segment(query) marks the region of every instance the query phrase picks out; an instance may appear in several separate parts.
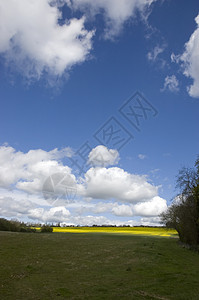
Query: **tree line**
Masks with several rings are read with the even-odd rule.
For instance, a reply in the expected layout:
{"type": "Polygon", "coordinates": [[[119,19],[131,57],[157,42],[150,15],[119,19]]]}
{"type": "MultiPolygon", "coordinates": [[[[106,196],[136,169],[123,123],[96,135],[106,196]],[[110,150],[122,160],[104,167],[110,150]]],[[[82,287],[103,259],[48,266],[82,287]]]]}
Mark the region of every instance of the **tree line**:
{"type": "MultiPolygon", "coordinates": [[[[30,225],[26,224],[26,223],[14,220],[8,220],[4,218],[0,218],[0,231],[4,231],[19,232],[23,232],[34,233],[38,231],[30,225]]],[[[45,224],[41,226],[40,227],[40,232],[53,232],[53,228],[50,226],[45,224]]]]}
{"type": "Polygon", "coordinates": [[[194,167],[190,168],[184,167],[180,170],[177,176],[176,185],[180,192],[174,200],[171,206],[167,210],[167,211],[161,214],[161,218],[162,222],[166,227],[170,228],[174,228],[178,232],[180,241],[183,243],[193,246],[199,246],[199,155],[197,156],[194,167]]]}

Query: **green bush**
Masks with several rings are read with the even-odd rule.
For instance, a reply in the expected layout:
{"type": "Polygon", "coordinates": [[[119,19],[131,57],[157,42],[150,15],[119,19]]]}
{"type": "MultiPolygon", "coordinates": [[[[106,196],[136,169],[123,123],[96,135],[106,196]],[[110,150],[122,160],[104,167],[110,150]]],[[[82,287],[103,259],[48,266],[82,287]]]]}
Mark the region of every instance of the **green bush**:
{"type": "Polygon", "coordinates": [[[51,226],[47,225],[43,225],[41,228],[41,232],[44,233],[52,233],[53,232],[53,228],[51,226]]]}
{"type": "Polygon", "coordinates": [[[3,218],[0,218],[0,231],[4,231],[21,232],[36,232],[36,229],[34,229],[22,222],[10,220],[7,220],[3,218]]]}
{"type": "Polygon", "coordinates": [[[36,231],[37,230],[29,227],[28,227],[21,227],[20,230],[20,232],[22,232],[35,233],[36,231]]]}
{"type": "Polygon", "coordinates": [[[19,228],[15,221],[10,221],[3,218],[0,218],[0,231],[19,231],[19,228]]]}

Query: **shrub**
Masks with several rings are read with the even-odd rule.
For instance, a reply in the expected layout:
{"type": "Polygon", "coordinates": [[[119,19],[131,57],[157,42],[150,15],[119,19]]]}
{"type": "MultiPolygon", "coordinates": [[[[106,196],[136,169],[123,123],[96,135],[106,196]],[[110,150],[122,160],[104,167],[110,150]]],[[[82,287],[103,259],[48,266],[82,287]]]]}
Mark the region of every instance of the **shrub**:
{"type": "Polygon", "coordinates": [[[51,226],[47,225],[43,225],[41,228],[41,232],[44,233],[52,233],[53,232],[53,228],[51,226]]]}
{"type": "Polygon", "coordinates": [[[0,218],[0,230],[3,231],[19,231],[19,228],[15,221],[10,221],[3,218],[0,218]]]}
{"type": "Polygon", "coordinates": [[[20,232],[35,233],[36,231],[36,229],[28,227],[21,227],[20,230],[20,232]]]}
{"type": "Polygon", "coordinates": [[[176,201],[161,215],[162,223],[166,225],[169,228],[174,228],[177,230],[181,242],[194,246],[195,245],[199,245],[199,157],[195,164],[196,169],[184,168],[180,170],[177,179],[177,185],[180,189],[180,193],[178,196],[178,201],[176,201]]]}
{"type": "Polygon", "coordinates": [[[4,231],[21,232],[36,232],[36,229],[34,229],[22,222],[10,220],[7,220],[3,218],[0,218],[0,231],[4,231]]]}

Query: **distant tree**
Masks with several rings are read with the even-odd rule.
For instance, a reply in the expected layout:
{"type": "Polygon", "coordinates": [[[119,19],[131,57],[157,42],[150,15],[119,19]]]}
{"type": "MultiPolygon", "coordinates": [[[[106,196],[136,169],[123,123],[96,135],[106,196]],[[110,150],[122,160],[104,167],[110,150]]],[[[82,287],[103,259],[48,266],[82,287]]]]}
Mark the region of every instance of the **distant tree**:
{"type": "Polygon", "coordinates": [[[171,228],[175,228],[179,235],[180,240],[184,243],[191,245],[199,245],[199,155],[195,163],[195,168],[182,168],[179,172],[177,178],[177,182],[176,187],[180,188],[180,194],[178,195],[173,203],[161,216],[162,223],[171,228]]]}
{"type": "Polygon", "coordinates": [[[52,233],[53,231],[53,227],[52,227],[48,225],[43,225],[41,228],[41,232],[44,233],[52,233]]]}
{"type": "Polygon", "coordinates": [[[11,222],[3,218],[0,218],[0,231],[16,231],[17,228],[11,224],[11,222]]]}
{"type": "Polygon", "coordinates": [[[22,232],[36,232],[36,230],[32,228],[23,222],[21,222],[17,220],[9,220],[2,218],[0,218],[0,231],[5,231],[22,232]]]}

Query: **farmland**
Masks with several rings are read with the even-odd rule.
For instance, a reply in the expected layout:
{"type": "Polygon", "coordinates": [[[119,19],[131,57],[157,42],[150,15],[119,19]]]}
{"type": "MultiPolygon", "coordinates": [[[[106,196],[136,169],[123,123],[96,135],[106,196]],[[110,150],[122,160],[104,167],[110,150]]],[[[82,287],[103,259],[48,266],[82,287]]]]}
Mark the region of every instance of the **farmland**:
{"type": "MultiPolygon", "coordinates": [[[[169,237],[135,234],[116,234],[96,232],[98,228],[94,228],[92,233],[60,233],[34,233],[0,232],[0,299],[12,300],[28,299],[44,300],[51,299],[165,299],[198,299],[199,289],[199,254],[179,246],[177,238],[169,237]]],[[[128,227],[123,230],[130,230],[128,227]]]]}
{"type": "Polygon", "coordinates": [[[177,237],[177,232],[173,229],[169,229],[158,227],[53,227],[53,232],[72,233],[103,233],[120,234],[124,235],[125,234],[136,235],[157,236],[177,237]]]}

